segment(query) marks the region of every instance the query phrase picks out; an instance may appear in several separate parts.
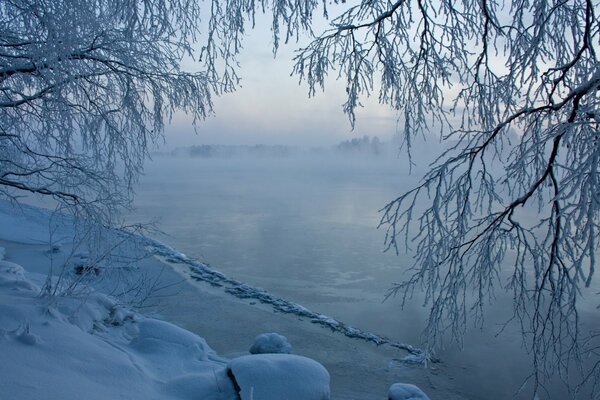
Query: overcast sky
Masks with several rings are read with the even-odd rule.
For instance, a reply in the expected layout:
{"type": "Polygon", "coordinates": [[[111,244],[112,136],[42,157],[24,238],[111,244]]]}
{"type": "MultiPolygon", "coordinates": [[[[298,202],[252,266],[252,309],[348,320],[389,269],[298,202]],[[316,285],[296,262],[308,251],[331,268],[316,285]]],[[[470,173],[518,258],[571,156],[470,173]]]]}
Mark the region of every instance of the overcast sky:
{"type": "Polygon", "coordinates": [[[272,43],[268,24],[261,25],[258,29],[249,32],[244,43],[245,48],[240,58],[241,66],[242,87],[234,93],[215,99],[215,115],[200,124],[195,135],[190,120],[179,114],[170,126],[166,127],[166,147],[171,148],[183,145],[204,144],[281,144],[310,146],[335,144],[341,141],[365,135],[378,136],[383,140],[389,139],[396,131],[396,113],[385,106],[379,105],[376,98],[365,100],[365,107],[357,112],[357,123],[354,132],[341,107],[345,100],[344,83],[331,77],[324,93],[319,93],[313,98],[308,98],[308,89],[305,84],[299,85],[297,76],[291,77],[293,50],[298,47],[292,44],[283,47],[274,60],[272,52],[272,43]]]}

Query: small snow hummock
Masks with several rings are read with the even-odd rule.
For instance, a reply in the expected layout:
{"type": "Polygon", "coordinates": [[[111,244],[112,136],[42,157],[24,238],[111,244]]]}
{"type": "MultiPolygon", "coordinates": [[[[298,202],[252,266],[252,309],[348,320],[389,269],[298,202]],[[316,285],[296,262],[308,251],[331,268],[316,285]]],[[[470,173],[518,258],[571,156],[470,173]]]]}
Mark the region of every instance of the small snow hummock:
{"type": "Polygon", "coordinates": [[[241,400],[330,400],[330,377],[328,372],[320,363],[305,357],[286,354],[257,354],[240,357],[232,360],[229,365],[229,374],[234,380],[240,395],[241,400]]]}
{"type": "Polygon", "coordinates": [[[288,341],[286,337],[276,333],[264,333],[256,336],[254,343],[249,351],[252,354],[261,354],[276,353],[287,354],[291,353],[292,347],[288,341]]]}
{"type": "Polygon", "coordinates": [[[428,396],[420,389],[416,386],[411,384],[399,383],[395,383],[390,387],[388,397],[389,400],[430,400],[428,396]]]}
{"type": "Polygon", "coordinates": [[[34,284],[25,279],[25,272],[23,268],[19,265],[8,261],[4,261],[0,260],[0,288],[4,286],[12,290],[40,290],[34,284]]]}

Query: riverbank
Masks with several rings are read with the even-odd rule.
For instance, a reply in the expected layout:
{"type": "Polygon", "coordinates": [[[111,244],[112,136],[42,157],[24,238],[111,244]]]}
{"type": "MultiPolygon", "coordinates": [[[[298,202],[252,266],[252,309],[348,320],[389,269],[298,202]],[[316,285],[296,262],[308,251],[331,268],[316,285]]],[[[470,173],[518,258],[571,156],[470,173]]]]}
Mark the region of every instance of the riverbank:
{"type": "MultiPolygon", "coordinates": [[[[274,312],[271,306],[262,304],[255,299],[242,299],[229,295],[221,288],[206,283],[188,279],[189,266],[164,262],[154,257],[146,258],[131,256],[137,266],[127,272],[127,277],[144,276],[143,281],[154,289],[145,295],[143,313],[165,319],[206,340],[216,353],[206,350],[214,358],[212,367],[222,366],[227,360],[247,353],[256,335],[266,332],[277,332],[287,337],[292,344],[294,353],[315,359],[327,368],[331,376],[332,399],[384,399],[390,385],[396,382],[409,382],[421,387],[433,399],[462,399],[459,389],[452,385],[452,372],[442,363],[425,368],[398,362],[407,352],[385,345],[378,346],[360,339],[352,339],[296,315],[274,312]]],[[[17,216],[4,205],[2,209],[0,244],[5,250],[5,260],[25,267],[28,274],[37,274],[37,285],[41,284],[51,260],[58,261],[58,253],[76,255],[62,237],[60,246],[51,245],[47,232],[53,232],[56,240],[61,234],[60,230],[49,229],[43,224],[46,216],[42,210],[25,208],[27,215],[17,216]]],[[[2,373],[12,384],[0,386],[4,398],[35,398],[36,389],[29,388],[31,396],[16,396],[10,390],[21,390],[36,379],[36,369],[27,371],[26,359],[19,358],[16,351],[14,362],[19,368],[6,365],[2,373]]],[[[129,345],[125,342],[111,343],[115,335],[105,335],[102,340],[114,348],[119,347],[121,351],[129,345]]],[[[45,365],[41,369],[59,374],[63,369],[45,365]]],[[[6,337],[18,327],[3,327],[6,337]]],[[[53,364],[61,366],[70,364],[54,358],[53,364]]],[[[57,376],[53,378],[58,386],[64,377],[57,376]]],[[[86,380],[79,377],[79,386],[86,386],[86,380]]],[[[122,382],[123,377],[114,376],[115,383],[122,382]]],[[[181,392],[182,388],[174,384],[174,392],[181,392]]],[[[166,357],[167,366],[174,359],[166,357]]],[[[104,382],[113,378],[103,375],[104,382]]],[[[28,321],[28,329],[36,324],[28,321]]],[[[149,384],[143,394],[154,386],[149,384]]],[[[11,341],[3,340],[5,346],[11,341]]],[[[39,369],[39,364],[30,367],[39,369]]],[[[106,371],[113,370],[107,365],[106,371]]],[[[102,362],[110,363],[108,358],[102,362]]]]}

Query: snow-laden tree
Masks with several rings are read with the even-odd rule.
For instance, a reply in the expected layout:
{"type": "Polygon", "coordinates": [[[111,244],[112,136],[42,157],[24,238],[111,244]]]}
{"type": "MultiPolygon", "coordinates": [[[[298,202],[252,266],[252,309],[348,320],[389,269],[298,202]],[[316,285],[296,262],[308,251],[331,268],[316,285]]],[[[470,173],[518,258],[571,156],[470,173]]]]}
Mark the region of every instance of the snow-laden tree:
{"type": "Polygon", "coordinates": [[[431,310],[426,334],[436,344],[443,331],[460,338],[464,334],[468,317],[483,320],[486,302],[493,300],[497,289],[511,292],[515,319],[520,324],[533,362],[531,379],[534,395],[540,392],[547,377],[557,376],[569,386],[575,396],[598,396],[600,365],[598,333],[589,331],[590,314],[580,319],[580,300],[598,301],[593,279],[600,231],[600,39],[600,2],[589,0],[492,1],[400,0],[391,1],[365,1],[349,8],[332,21],[331,29],[320,35],[297,54],[295,70],[315,91],[334,71],[347,82],[348,99],[344,107],[352,121],[361,96],[373,92],[397,111],[408,150],[414,137],[438,129],[450,148],[435,161],[419,185],[384,206],[381,225],[386,227],[388,248],[413,248],[416,260],[406,281],[393,287],[392,294],[401,295],[406,302],[415,290],[424,289],[431,310]]]}
{"type": "MultiPolygon", "coordinates": [[[[598,310],[581,312],[581,300],[598,303],[594,274],[600,230],[600,43],[600,1],[584,0],[495,1],[491,0],[403,0],[389,1],[367,0],[350,5],[331,21],[330,29],[320,34],[296,54],[294,72],[308,83],[311,95],[332,75],[346,81],[347,101],[343,106],[352,123],[362,95],[377,95],[380,101],[398,110],[400,127],[409,151],[415,137],[437,130],[448,143],[448,149],[432,164],[420,183],[383,207],[381,225],[387,229],[387,248],[411,248],[416,259],[405,282],[395,285],[390,292],[408,301],[416,290],[423,290],[431,310],[426,333],[432,344],[438,343],[442,333],[462,338],[469,318],[482,322],[487,301],[493,301],[496,291],[507,291],[513,299],[513,320],[521,325],[525,345],[532,355],[532,397],[541,393],[548,378],[560,378],[576,397],[600,398],[600,334],[591,330],[598,316],[598,310]]],[[[284,19],[304,13],[297,2],[276,2],[277,7],[289,7],[284,19]]]]}
{"type": "Polygon", "coordinates": [[[126,205],[131,197],[131,189],[150,146],[159,139],[165,123],[176,110],[182,110],[197,120],[205,117],[212,109],[211,96],[232,89],[238,80],[228,65],[227,44],[229,37],[228,19],[211,22],[210,33],[215,37],[204,42],[210,45],[202,61],[198,61],[203,46],[196,46],[201,30],[210,31],[201,24],[201,4],[195,1],[167,0],[3,0],[0,4],[0,195],[14,199],[27,192],[50,196],[77,212],[84,212],[100,220],[108,220],[120,206],[126,205]],[[213,54],[215,43],[223,44],[219,54],[213,54]]]}
{"type": "Polygon", "coordinates": [[[580,309],[582,296],[595,296],[594,273],[600,226],[600,67],[597,53],[600,49],[599,0],[417,0],[334,2],[311,0],[3,0],[0,4],[0,189],[6,196],[25,191],[50,195],[67,204],[109,212],[129,199],[130,188],[150,144],[159,138],[166,118],[179,108],[200,119],[211,111],[211,95],[234,89],[237,82],[236,59],[246,29],[255,23],[255,12],[271,12],[274,49],[307,31],[313,39],[296,54],[294,72],[308,84],[310,95],[324,86],[328,78],[346,81],[347,101],[343,106],[352,124],[362,96],[373,95],[396,110],[409,154],[414,138],[438,131],[449,144],[418,185],[385,206],[382,220],[389,248],[412,248],[416,259],[407,280],[391,289],[407,301],[415,290],[424,289],[431,310],[427,332],[434,345],[446,330],[459,338],[465,331],[468,317],[481,320],[496,291],[508,291],[513,298],[514,318],[522,328],[525,344],[532,355],[532,388],[537,394],[548,376],[558,376],[571,386],[573,395],[600,397],[600,334],[589,331],[580,309]],[[316,34],[310,28],[321,13],[330,20],[328,30],[316,34]]]}

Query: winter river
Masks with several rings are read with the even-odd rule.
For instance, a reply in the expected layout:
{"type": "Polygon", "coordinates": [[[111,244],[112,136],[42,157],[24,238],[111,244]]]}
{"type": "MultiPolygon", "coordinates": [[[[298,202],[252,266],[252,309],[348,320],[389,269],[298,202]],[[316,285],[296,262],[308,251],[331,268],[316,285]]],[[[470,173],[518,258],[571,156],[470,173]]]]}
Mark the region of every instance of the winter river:
{"type": "MultiPolygon", "coordinates": [[[[386,159],[313,157],[305,158],[200,158],[157,156],[147,166],[136,194],[134,218],[140,221],[158,219],[157,226],[163,233],[155,237],[191,257],[201,261],[228,276],[363,330],[418,346],[428,311],[417,299],[402,311],[397,299],[382,301],[389,285],[400,280],[411,261],[410,255],[384,252],[384,229],[376,229],[379,219],[378,210],[418,179],[418,171],[409,176],[406,162],[392,157],[386,159]]],[[[521,337],[517,330],[510,327],[498,337],[494,335],[508,312],[501,297],[491,306],[486,330],[470,329],[465,340],[465,348],[462,352],[452,343],[438,353],[450,378],[466,399],[512,399],[527,373],[529,361],[521,349],[521,337]]],[[[180,298],[181,307],[191,302],[180,298]]]]}

